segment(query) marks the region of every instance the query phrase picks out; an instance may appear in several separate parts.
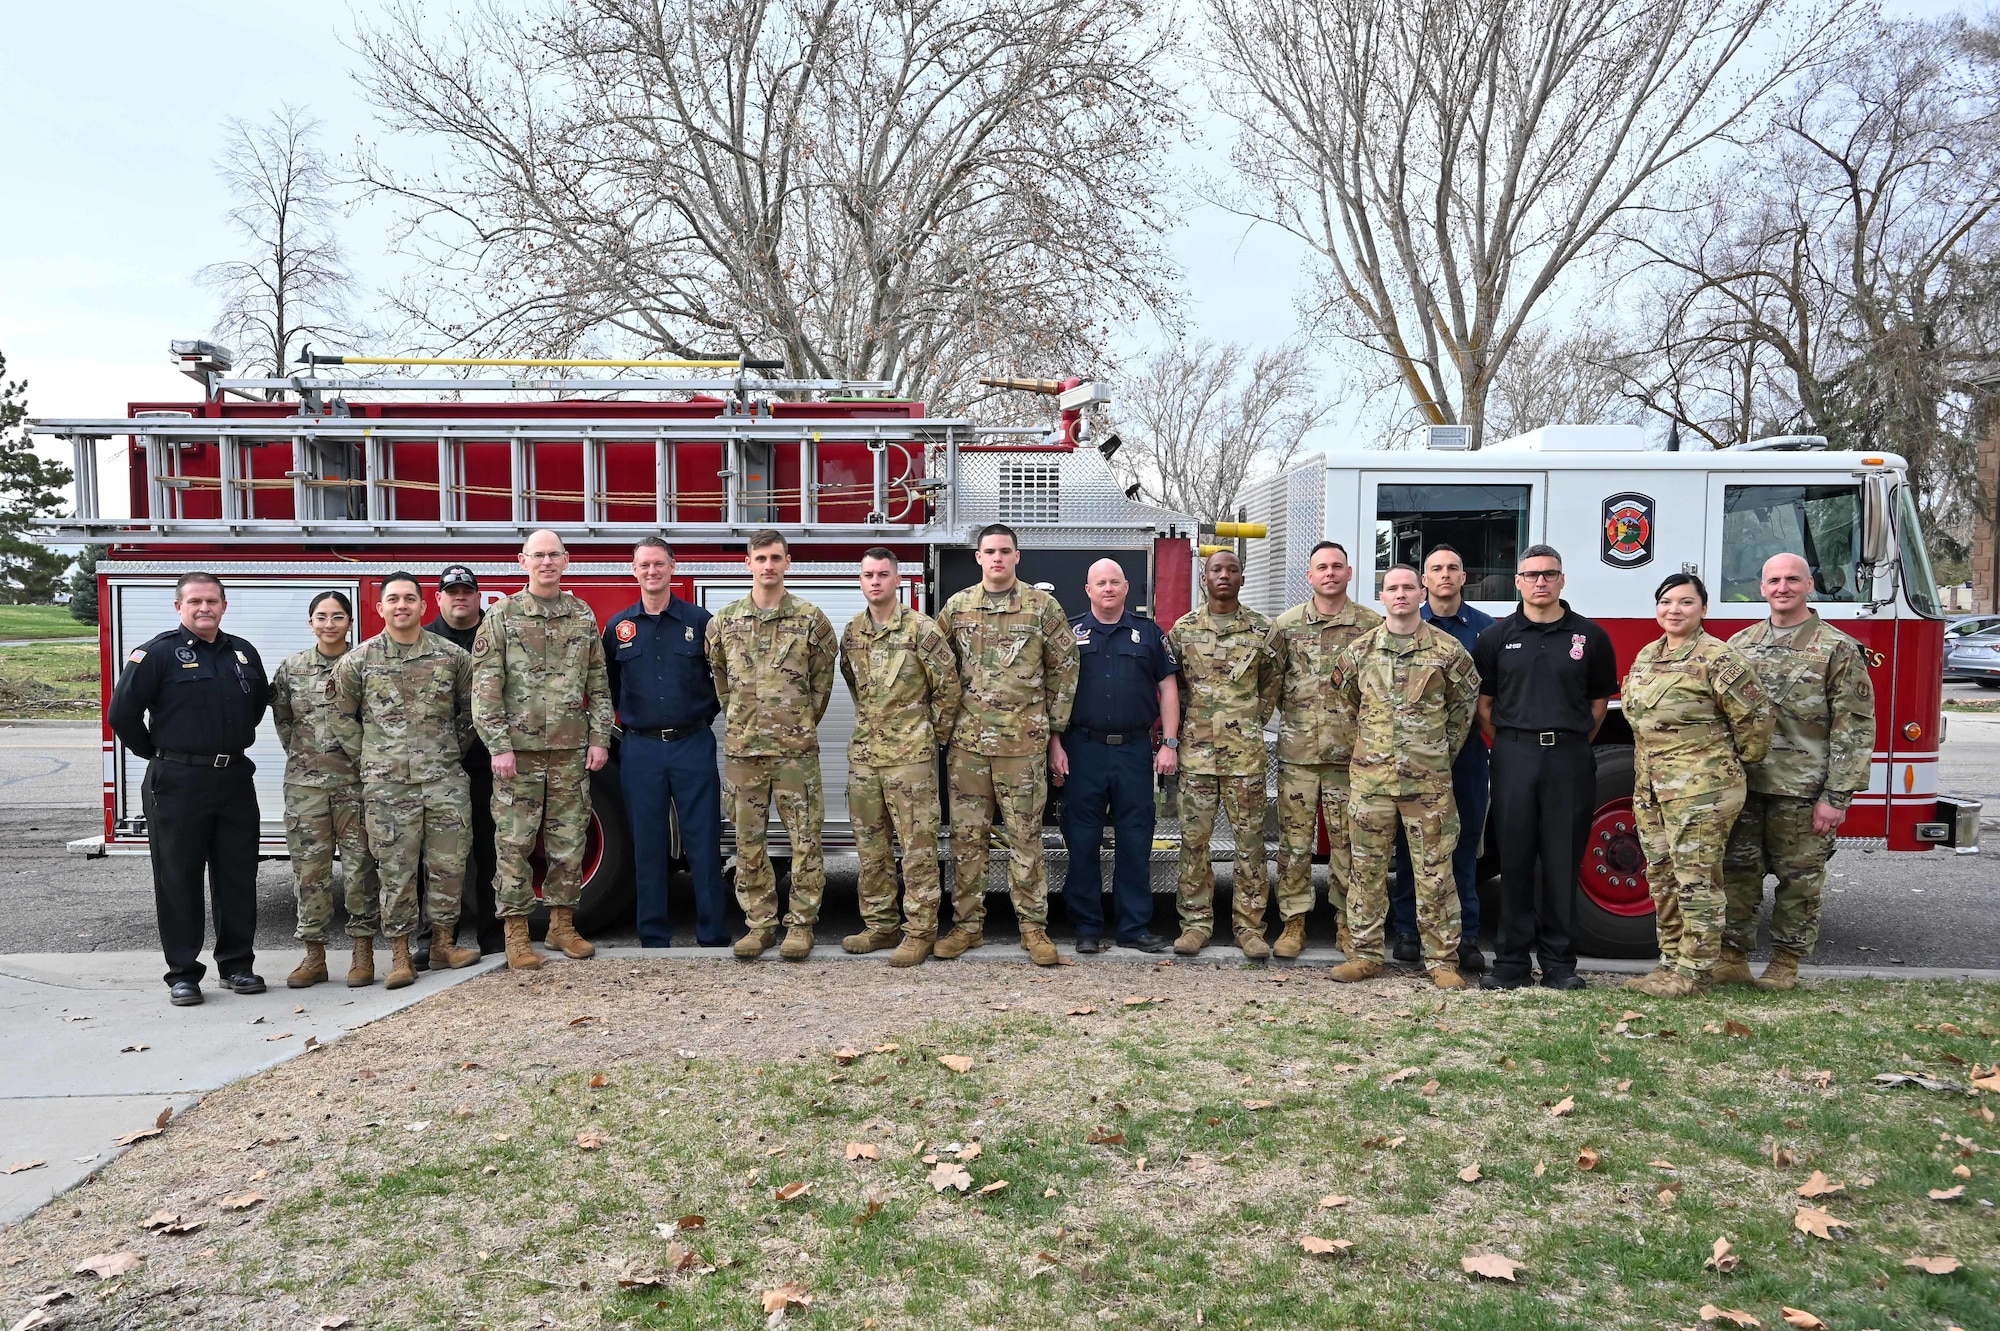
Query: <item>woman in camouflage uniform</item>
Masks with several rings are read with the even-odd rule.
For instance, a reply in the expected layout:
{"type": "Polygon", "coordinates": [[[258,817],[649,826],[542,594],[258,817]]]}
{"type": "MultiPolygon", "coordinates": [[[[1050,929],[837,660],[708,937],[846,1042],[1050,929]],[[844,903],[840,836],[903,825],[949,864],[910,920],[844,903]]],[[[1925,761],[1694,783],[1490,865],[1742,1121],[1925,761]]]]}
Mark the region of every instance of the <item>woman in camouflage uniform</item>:
{"type": "Polygon", "coordinates": [[[1650,891],[1656,907],[1661,966],[1626,987],[1657,997],[1682,997],[1706,986],[1719,954],[1725,907],[1721,859],[1746,795],[1745,765],[1765,757],[1773,730],[1773,713],[1753,668],[1739,652],[1702,630],[1708,595],[1700,577],[1680,572],[1665,579],[1656,591],[1656,617],[1664,636],[1639,651],[1623,684],[1623,707],[1635,741],[1634,811],[1647,859],[1650,891]]]}
{"type": "Polygon", "coordinates": [[[287,978],[289,988],[308,987],[328,979],[324,943],[333,908],[332,866],[336,845],[345,871],[348,930],[354,951],[348,981],[351,987],[373,982],[372,945],[379,917],[379,900],[374,862],[365,843],[359,775],[334,738],[334,667],[350,646],[352,608],[344,594],[329,590],[316,596],[309,606],[309,623],[317,643],[282,662],[271,679],[271,710],[286,756],[284,795],[288,849],[295,877],[298,924],[295,936],[305,943],[306,956],[287,978]]]}

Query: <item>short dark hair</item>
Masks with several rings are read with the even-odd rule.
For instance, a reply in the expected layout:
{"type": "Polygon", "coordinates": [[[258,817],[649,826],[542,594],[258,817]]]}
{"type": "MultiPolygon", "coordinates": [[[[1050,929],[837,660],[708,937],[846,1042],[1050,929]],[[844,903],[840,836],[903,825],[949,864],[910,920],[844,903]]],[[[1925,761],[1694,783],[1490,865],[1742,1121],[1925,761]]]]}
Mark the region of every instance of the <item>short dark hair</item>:
{"type": "Polygon", "coordinates": [[[203,571],[191,571],[183,574],[177,579],[174,590],[176,603],[182,599],[182,594],[187,587],[198,584],[210,584],[215,586],[225,602],[227,598],[226,591],[220,579],[216,575],[203,571]]]}
{"type": "Polygon", "coordinates": [[[746,548],[749,553],[775,545],[789,554],[788,542],[782,533],[774,529],[762,529],[752,533],[748,539],[746,548]]]}
{"type": "Polygon", "coordinates": [[[1383,570],[1383,577],[1385,582],[1388,574],[1398,571],[1409,571],[1421,586],[1421,574],[1415,567],[1406,563],[1396,563],[1383,570]]]}
{"type": "Polygon", "coordinates": [[[1562,555],[1551,545],[1536,543],[1522,550],[1517,558],[1517,570],[1522,563],[1531,558],[1553,558],[1557,563],[1559,572],[1562,568],[1562,555]]]}
{"type": "Polygon", "coordinates": [[[894,552],[883,546],[875,546],[864,550],[860,558],[864,561],[872,559],[879,560],[886,560],[900,567],[900,561],[894,552]]]}
{"type": "Polygon", "coordinates": [[[1322,540],[1313,546],[1309,552],[1308,559],[1309,564],[1321,550],[1330,549],[1338,550],[1342,554],[1343,559],[1351,562],[1351,558],[1345,546],[1338,542],[1329,540],[1322,540]]]}
{"type": "Polygon", "coordinates": [[[1202,560],[1202,564],[1205,569],[1210,561],[1219,556],[1226,555],[1238,561],[1240,567],[1243,562],[1234,548],[1223,546],[1210,551],[1202,560]]]}
{"type": "Polygon", "coordinates": [[[1458,558],[1462,568],[1464,564],[1464,556],[1457,548],[1447,543],[1439,543],[1431,548],[1425,557],[1424,563],[1427,567],[1429,560],[1441,554],[1449,554],[1458,558]]]}
{"type": "Polygon", "coordinates": [[[1679,572],[1666,576],[1655,590],[1654,595],[1656,603],[1669,591],[1680,586],[1692,585],[1702,605],[1706,607],[1709,602],[1708,592],[1704,582],[1698,575],[1690,572],[1679,572]]]}
{"type": "Polygon", "coordinates": [[[354,617],[351,603],[345,594],[336,590],[326,590],[315,595],[309,603],[308,618],[315,614],[319,605],[329,599],[335,601],[351,621],[354,617]]]}
{"type": "Polygon", "coordinates": [[[404,570],[397,570],[386,576],[380,584],[379,594],[385,596],[390,586],[399,581],[411,583],[420,596],[422,595],[422,585],[416,575],[404,570]]]}
{"type": "Polygon", "coordinates": [[[990,523],[980,529],[975,539],[975,549],[982,547],[985,539],[989,536],[1005,536],[1017,551],[1020,547],[1020,542],[1014,529],[1003,523],[990,523]]]}
{"type": "Polygon", "coordinates": [[[660,550],[670,562],[675,559],[673,549],[665,539],[656,535],[648,535],[639,538],[634,542],[633,551],[635,555],[639,549],[651,548],[660,550]]]}

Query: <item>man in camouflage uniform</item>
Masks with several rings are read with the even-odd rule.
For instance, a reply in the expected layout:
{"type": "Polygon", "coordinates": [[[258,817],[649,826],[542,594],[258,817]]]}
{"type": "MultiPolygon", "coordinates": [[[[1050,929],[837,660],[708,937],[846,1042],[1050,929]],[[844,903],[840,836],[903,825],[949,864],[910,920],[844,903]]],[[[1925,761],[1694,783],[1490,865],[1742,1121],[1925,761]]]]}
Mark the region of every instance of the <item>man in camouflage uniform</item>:
{"type": "Polygon", "coordinates": [[[791,561],[785,537],[769,529],[750,536],[746,561],[752,576],[752,592],[718,611],[705,628],[706,650],[715,687],[726,717],[724,741],[724,811],[736,830],[736,893],[748,930],[733,948],[738,959],[753,960],[777,941],[776,878],[766,849],[770,807],[775,802],[793,850],[790,895],[780,956],[787,961],[803,961],[810,955],[824,887],[822,836],[824,809],[817,727],[830,702],[838,646],[831,623],[821,610],[786,591],[784,578],[791,561]]]}
{"type": "Polygon", "coordinates": [[[1747,794],[1724,857],[1725,921],[1720,958],[1710,977],[1717,983],[1748,983],[1751,978],[1746,955],[1754,943],[1757,913],[1767,872],[1778,878],[1772,913],[1773,956],[1757,986],[1780,990],[1795,987],[1799,962],[1810,955],[1817,938],[1823,886],[1838,827],[1854,794],[1867,786],[1875,734],[1874,699],[1864,654],[1856,640],[1822,621],[1808,605],[1814,578],[1805,560],[1794,553],[1769,558],[1762,571],[1761,591],[1772,612],[1768,620],[1734,634],[1728,643],[1751,661],[1774,708],[1775,729],[1766,758],[1746,766],[1747,794]]]}
{"type": "Polygon", "coordinates": [[[950,597],[939,619],[953,647],[962,692],[947,759],[954,863],[954,928],[936,944],[935,955],[949,960],[983,944],[984,893],[993,820],[997,808],[1009,854],[1008,880],[1025,948],[1037,965],[1057,965],[1058,952],[1047,934],[1047,876],[1040,829],[1046,799],[1051,742],[1069,723],[1078,677],[1078,661],[1070,623],[1054,596],[1017,582],[1020,549],[1013,529],[997,522],[980,530],[976,554],[982,582],[950,597]]]}
{"type": "Polygon", "coordinates": [[[1335,664],[1336,689],[1355,721],[1351,779],[1352,876],[1347,897],[1352,919],[1348,959],[1331,972],[1335,981],[1348,982],[1370,978],[1383,970],[1388,878],[1399,820],[1407,842],[1414,874],[1417,918],[1428,974],[1439,989],[1465,989],[1458,969],[1461,915],[1451,864],[1460,829],[1452,788],[1452,768],[1470,730],[1478,698],[1478,673],[1469,654],[1453,637],[1420,617],[1425,592],[1414,568],[1398,564],[1386,572],[1381,594],[1388,619],[1345,650],[1335,664]]]}
{"type": "Polygon", "coordinates": [[[433,925],[432,966],[464,967],[479,960],[478,948],[457,948],[454,938],[472,833],[469,783],[459,762],[473,740],[468,701],[472,684],[471,657],[454,645],[421,629],[424,596],[413,575],[397,572],[383,580],[380,607],[386,629],[341,658],[333,676],[337,742],[361,775],[367,836],[381,882],[381,931],[393,941],[393,963],[385,985],[394,990],[416,981],[409,939],[418,922],[417,885],[419,862],[427,866],[428,908],[433,925]]]}
{"type": "Polygon", "coordinates": [[[859,581],[868,606],[847,624],[840,643],[840,670],[855,701],[855,724],[849,747],[849,808],[860,861],[858,893],[864,930],[842,940],[848,953],[869,953],[896,943],[890,965],[909,968],[927,959],[935,943],[940,900],[938,747],[949,743],[961,690],[949,641],[933,620],[899,603],[900,570],[894,553],[878,546],[863,553],[859,581]],[[903,848],[904,899],[900,943],[897,930],[896,865],[891,832],[903,848]]]}
{"type": "Polygon", "coordinates": [[[1178,799],[1183,830],[1177,900],[1183,931],[1174,948],[1179,955],[1196,955],[1214,932],[1214,874],[1209,850],[1219,807],[1226,812],[1235,837],[1234,935],[1247,958],[1262,959],[1271,953],[1264,936],[1267,895],[1264,844],[1266,761],[1263,727],[1275,708],[1282,677],[1268,643],[1270,620],[1239,603],[1244,571],[1234,551],[1219,550],[1204,561],[1205,608],[1178,620],[1166,639],[1180,665],[1182,714],[1178,799]]]}
{"type": "Polygon", "coordinates": [[[1376,612],[1348,600],[1347,589],[1353,573],[1343,546],[1324,540],[1311,551],[1308,576],[1312,597],[1278,616],[1267,639],[1282,682],[1278,704],[1283,717],[1279,737],[1277,893],[1284,929],[1272,951],[1280,958],[1296,958],[1304,948],[1306,919],[1313,905],[1311,865],[1319,816],[1323,814],[1329,837],[1328,896],[1340,916],[1339,935],[1345,951],[1352,922],[1347,903],[1350,875],[1348,766],[1354,741],[1354,713],[1333,688],[1333,664],[1340,651],[1383,622],[1376,612]]]}
{"type": "Polygon", "coordinates": [[[494,783],[496,890],[510,969],[536,970],[547,960],[530,942],[528,918],[536,903],[529,856],[539,835],[547,862],[542,895],[549,908],[548,944],[572,959],[589,958],[596,950],[574,928],[590,803],[589,775],[607,764],[614,717],[603,646],[593,612],[583,600],[562,590],[561,579],[569,558],[559,535],[543,529],[530,534],[519,557],[528,585],[491,607],[480,624],[473,649],[472,712],[478,736],[490,752],[494,783]]]}

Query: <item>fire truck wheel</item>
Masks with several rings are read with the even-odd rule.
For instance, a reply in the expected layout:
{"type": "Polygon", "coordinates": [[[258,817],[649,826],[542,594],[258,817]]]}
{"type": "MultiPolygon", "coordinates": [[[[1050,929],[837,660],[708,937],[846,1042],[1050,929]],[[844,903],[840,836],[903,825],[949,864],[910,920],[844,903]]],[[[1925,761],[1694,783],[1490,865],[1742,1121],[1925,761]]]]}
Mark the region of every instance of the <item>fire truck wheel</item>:
{"type": "Polygon", "coordinates": [[[1633,749],[1625,745],[1598,745],[1593,750],[1596,763],[1596,805],[1584,867],[1574,888],[1574,946],[1580,954],[1612,958],[1643,958],[1658,955],[1655,919],[1647,892],[1643,855],[1639,848],[1631,806],[1635,778],[1633,749]],[[1601,860],[1618,873],[1603,875],[1619,886],[1603,892],[1601,901],[1585,888],[1583,877],[1598,868],[1601,860]]]}
{"type": "Polygon", "coordinates": [[[1980,688],[1989,690],[1996,689],[2000,689],[2000,680],[1982,679],[1974,681],[1980,688]]]}
{"type": "Polygon", "coordinates": [[[631,836],[622,797],[618,764],[614,761],[591,775],[591,826],[585,849],[584,873],[576,916],[576,927],[586,934],[610,929],[630,928],[634,923],[635,897],[631,836]]]}

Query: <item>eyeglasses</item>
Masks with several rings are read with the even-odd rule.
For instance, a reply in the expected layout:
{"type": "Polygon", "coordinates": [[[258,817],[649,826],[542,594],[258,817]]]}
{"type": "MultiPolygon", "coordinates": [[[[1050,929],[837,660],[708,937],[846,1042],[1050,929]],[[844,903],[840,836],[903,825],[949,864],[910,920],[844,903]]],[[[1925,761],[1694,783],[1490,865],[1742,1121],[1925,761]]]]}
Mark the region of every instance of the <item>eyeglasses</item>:
{"type": "Polygon", "coordinates": [[[1533,582],[1553,581],[1563,578],[1562,570],[1553,570],[1551,571],[1524,571],[1517,573],[1517,578],[1533,582]]]}
{"type": "Polygon", "coordinates": [[[566,552],[538,552],[524,554],[524,558],[531,562],[554,561],[566,558],[566,552]]]}

